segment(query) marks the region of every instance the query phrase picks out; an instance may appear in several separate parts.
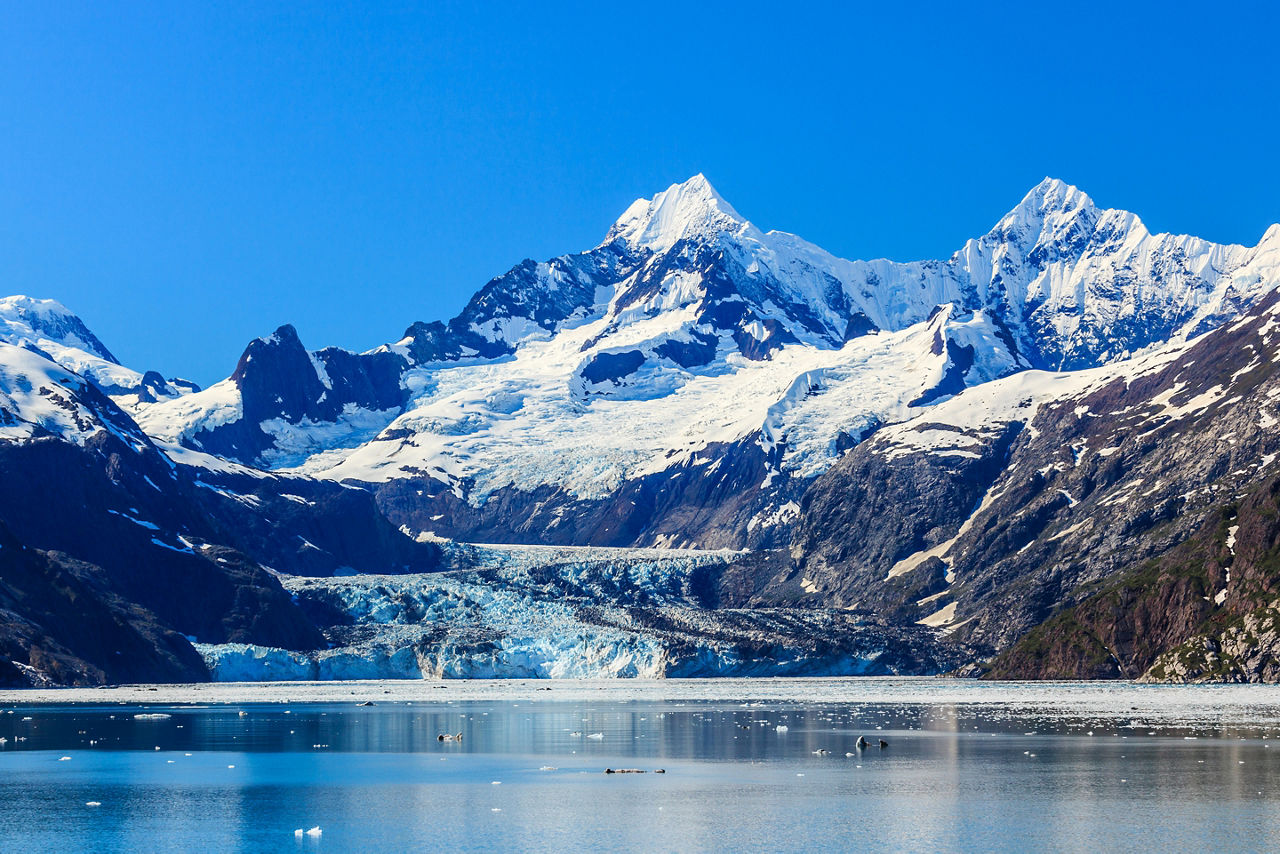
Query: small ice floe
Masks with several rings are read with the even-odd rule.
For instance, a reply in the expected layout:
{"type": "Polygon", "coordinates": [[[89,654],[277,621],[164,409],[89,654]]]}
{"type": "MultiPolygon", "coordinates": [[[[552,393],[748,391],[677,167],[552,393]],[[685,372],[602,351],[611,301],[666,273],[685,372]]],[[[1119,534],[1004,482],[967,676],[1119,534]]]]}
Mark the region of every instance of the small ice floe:
{"type": "Polygon", "coordinates": [[[492,785],[496,786],[501,785],[501,781],[492,781],[491,784],[492,785]]]}
{"type": "Polygon", "coordinates": [[[322,829],[318,825],[306,830],[300,828],[295,830],[294,833],[295,838],[300,838],[304,836],[315,838],[322,836],[322,829]]]}
{"type": "Polygon", "coordinates": [[[101,806],[101,802],[95,801],[87,801],[85,804],[86,807],[97,807],[101,806]]]}
{"type": "Polygon", "coordinates": [[[69,761],[73,758],[69,756],[61,756],[58,761],[69,761]]]}
{"type": "Polygon", "coordinates": [[[789,731],[789,727],[784,724],[780,724],[775,727],[776,732],[781,733],[785,733],[789,731]]]}
{"type": "Polygon", "coordinates": [[[605,737],[602,732],[587,734],[586,738],[596,740],[601,740],[605,737]]]}
{"type": "Polygon", "coordinates": [[[496,813],[502,812],[501,808],[498,808],[494,807],[496,808],[491,808],[491,812],[496,813]]]}
{"type": "Polygon", "coordinates": [[[856,758],[856,754],[851,752],[846,752],[845,755],[846,758],[856,758]]]}
{"type": "Polygon", "coordinates": [[[229,769],[234,769],[236,766],[234,764],[230,764],[226,767],[229,769]]]}
{"type": "Polygon", "coordinates": [[[161,720],[170,719],[173,715],[166,713],[141,713],[133,715],[134,720],[161,720]]]}
{"type": "Polygon", "coordinates": [[[545,765],[541,766],[539,770],[544,772],[555,771],[559,769],[554,766],[545,765]]]}

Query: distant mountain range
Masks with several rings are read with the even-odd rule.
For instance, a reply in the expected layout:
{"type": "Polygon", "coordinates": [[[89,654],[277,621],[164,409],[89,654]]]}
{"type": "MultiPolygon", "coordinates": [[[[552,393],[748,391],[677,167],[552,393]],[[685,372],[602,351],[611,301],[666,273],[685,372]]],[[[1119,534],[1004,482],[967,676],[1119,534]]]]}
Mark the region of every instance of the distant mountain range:
{"type": "Polygon", "coordinates": [[[398,340],[361,354],[335,348],[308,351],[290,325],[249,343],[230,377],[208,388],[124,367],[78,317],[52,300],[0,299],[0,680],[16,684],[189,679],[452,675],[657,675],[988,672],[1001,676],[1275,680],[1280,624],[1278,401],[1280,224],[1252,248],[1149,233],[1134,214],[1099,208],[1077,188],[1046,178],[993,227],[944,261],[843,261],[793,235],[756,229],[699,176],[630,206],[593,250],[519,265],[486,284],[450,322],[413,322],[398,340]]]}

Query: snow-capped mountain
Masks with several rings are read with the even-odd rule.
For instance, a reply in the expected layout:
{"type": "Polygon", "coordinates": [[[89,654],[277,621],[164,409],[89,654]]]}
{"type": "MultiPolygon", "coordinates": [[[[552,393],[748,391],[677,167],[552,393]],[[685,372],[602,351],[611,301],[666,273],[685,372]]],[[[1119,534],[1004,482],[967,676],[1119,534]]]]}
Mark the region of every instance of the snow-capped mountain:
{"type": "Polygon", "coordinates": [[[77,317],[55,303],[14,296],[0,303],[0,575],[0,681],[462,675],[631,675],[935,673],[999,654],[992,667],[1001,675],[1193,678],[1223,670],[1204,650],[1231,648],[1233,678],[1280,678],[1264,661],[1280,652],[1274,515],[1280,391],[1276,386],[1280,225],[1252,248],[1149,233],[1133,214],[1097,208],[1080,190],[1046,178],[990,231],[944,261],[843,261],[793,235],[756,228],[698,176],[630,206],[593,250],[519,265],[485,285],[452,321],[411,324],[401,339],[365,353],[306,349],[290,325],[249,343],[231,377],[204,390],[125,369],[77,317]],[[104,644],[137,652],[134,669],[101,653],[104,644]],[[67,622],[79,601],[99,615],[85,627],[67,622]]]}
{"type": "Polygon", "coordinates": [[[143,405],[177,397],[199,389],[194,383],[180,379],[167,379],[153,370],[142,373],[123,366],[79,318],[54,300],[36,299],[24,296],[0,297],[0,342],[35,351],[90,381],[124,408],[134,410],[143,405]]]}
{"type": "Polygon", "coordinates": [[[390,517],[416,531],[500,541],[734,547],[776,542],[792,518],[798,492],[860,438],[961,390],[1025,369],[1079,369],[1114,363],[1153,346],[1194,336],[1235,315],[1280,281],[1280,227],[1272,228],[1257,247],[1223,246],[1186,236],[1152,235],[1132,213],[1100,209],[1081,191],[1054,179],[1041,182],[989,232],[944,261],[907,262],[842,260],[791,234],[761,230],[743,218],[700,175],[629,207],[595,249],[542,263],[526,262],[488,283],[450,323],[412,324],[401,340],[362,355],[331,349],[308,354],[288,327],[250,345],[232,377],[203,392],[143,408],[138,420],[151,435],[248,464],[373,485],[390,517]],[[733,507],[706,514],[713,492],[733,507]],[[709,488],[689,490],[690,477],[709,488]]]}

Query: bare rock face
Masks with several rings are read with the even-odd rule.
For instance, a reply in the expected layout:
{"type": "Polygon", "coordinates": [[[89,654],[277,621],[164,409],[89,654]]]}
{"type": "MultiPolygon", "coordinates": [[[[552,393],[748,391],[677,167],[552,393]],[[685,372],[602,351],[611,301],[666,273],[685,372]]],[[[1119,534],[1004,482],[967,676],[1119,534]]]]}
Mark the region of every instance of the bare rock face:
{"type": "Polygon", "coordinates": [[[607,497],[585,499],[550,485],[531,490],[510,486],[495,491],[477,505],[438,481],[397,479],[373,487],[380,508],[392,522],[416,530],[436,531],[462,541],[597,546],[652,546],[716,548],[771,547],[777,544],[772,526],[757,528],[750,521],[765,505],[783,503],[787,495],[799,493],[803,486],[781,481],[770,489],[764,487],[770,457],[755,440],[708,448],[708,458],[620,483],[607,497]]]}
{"type": "Polygon", "coordinates": [[[209,678],[204,662],[183,636],[171,630],[153,613],[112,592],[109,577],[102,568],[61,555],[27,548],[0,522],[0,686],[84,685],[138,681],[202,681],[209,678]]]}
{"type": "Polygon", "coordinates": [[[399,411],[407,396],[399,380],[408,363],[402,355],[387,351],[359,354],[331,347],[312,354],[305,349],[294,328],[286,323],[269,336],[253,340],[246,348],[228,382],[235,386],[240,405],[239,419],[194,430],[188,442],[204,451],[251,464],[263,464],[263,453],[275,447],[277,439],[262,428],[264,424],[332,423],[351,410],[367,412],[399,411]]]}
{"type": "Polygon", "coordinates": [[[0,378],[6,383],[0,457],[0,655],[6,662],[3,679],[19,684],[208,679],[208,672],[192,641],[256,643],[289,649],[313,648],[324,642],[321,633],[280,585],[276,570],[331,575],[338,572],[428,570],[439,564],[439,547],[413,541],[385,520],[366,491],[302,479],[275,478],[249,471],[195,469],[174,463],[97,387],[38,354],[0,346],[0,378]]]}
{"type": "Polygon", "coordinates": [[[1197,636],[1163,653],[1139,680],[1146,682],[1190,683],[1195,682],[1270,683],[1280,682],[1280,599],[1270,605],[1233,621],[1215,634],[1197,636]]]}
{"type": "Polygon", "coordinates": [[[1011,445],[1023,425],[1013,421],[992,434],[974,435],[969,454],[962,457],[927,454],[894,455],[883,441],[875,437],[853,448],[806,492],[791,549],[796,569],[823,600],[839,607],[859,607],[890,615],[909,623],[926,616],[931,610],[916,603],[946,589],[947,566],[932,552],[954,540],[962,525],[1004,469],[1011,445]]]}
{"type": "Polygon", "coordinates": [[[1114,676],[1152,681],[1275,681],[1280,672],[1276,664],[1280,585],[1280,479],[1273,475],[1244,495],[1208,514],[1191,538],[1173,550],[1097,588],[1077,604],[1032,630],[1026,637],[994,662],[992,676],[1029,676],[1039,678],[1089,678],[1114,676]]]}
{"type": "Polygon", "coordinates": [[[1062,606],[1082,600],[1091,586],[1129,572],[1165,554],[1189,537],[1205,516],[1274,472],[1267,465],[1280,450],[1280,438],[1268,427],[1278,383],[1270,323],[1276,304],[1273,299],[1246,320],[1210,335],[1168,363],[1041,409],[1032,423],[1034,430],[1014,445],[1008,469],[996,483],[985,512],[956,543],[957,619],[976,618],[959,633],[1001,649],[1062,606]]]}
{"type": "Polygon", "coordinates": [[[965,393],[913,421],[885,428],[853,449],[808,491],[796,530],[790,570],[778,572],[768,590],[791,590],[794,601],[864,607],[902,621],[923,621],[978,649],[1005,653],[994,661],[990,675],[1011,678],[1138,678],[1162,654],[1231,616],[1239,618],[1269,604],[1279,577],[1267,552],[1274,538],[1269,525],[1280,438],[1274,431],[1280,387],[1274,355],[1280,348],[1275,325],[1277,301],[1273,295],[1250,314],[1180,352],[1137,365],[1130,375],[1088,382],[1070,394],[989,408],[980,423],[951,417],[964,412],[965,393]]]}

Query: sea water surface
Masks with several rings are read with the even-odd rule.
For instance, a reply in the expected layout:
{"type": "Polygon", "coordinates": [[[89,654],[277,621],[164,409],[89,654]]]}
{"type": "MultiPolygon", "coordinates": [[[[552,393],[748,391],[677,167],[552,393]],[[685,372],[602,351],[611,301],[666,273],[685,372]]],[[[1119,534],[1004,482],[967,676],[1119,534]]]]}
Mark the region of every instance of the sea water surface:
{"type": "Polygon", "coordinates": [[[115,689],[0,693],[0,850],[7,851],[689,851],[939,850],[952,851],[1259,851],[1280,849],[1280,689],[1261,686],[1171,686],[981,683],[953,680],[852,679],[848,680],[674,680],[659,682],[392,682],[134,687],[115,689]]]}

